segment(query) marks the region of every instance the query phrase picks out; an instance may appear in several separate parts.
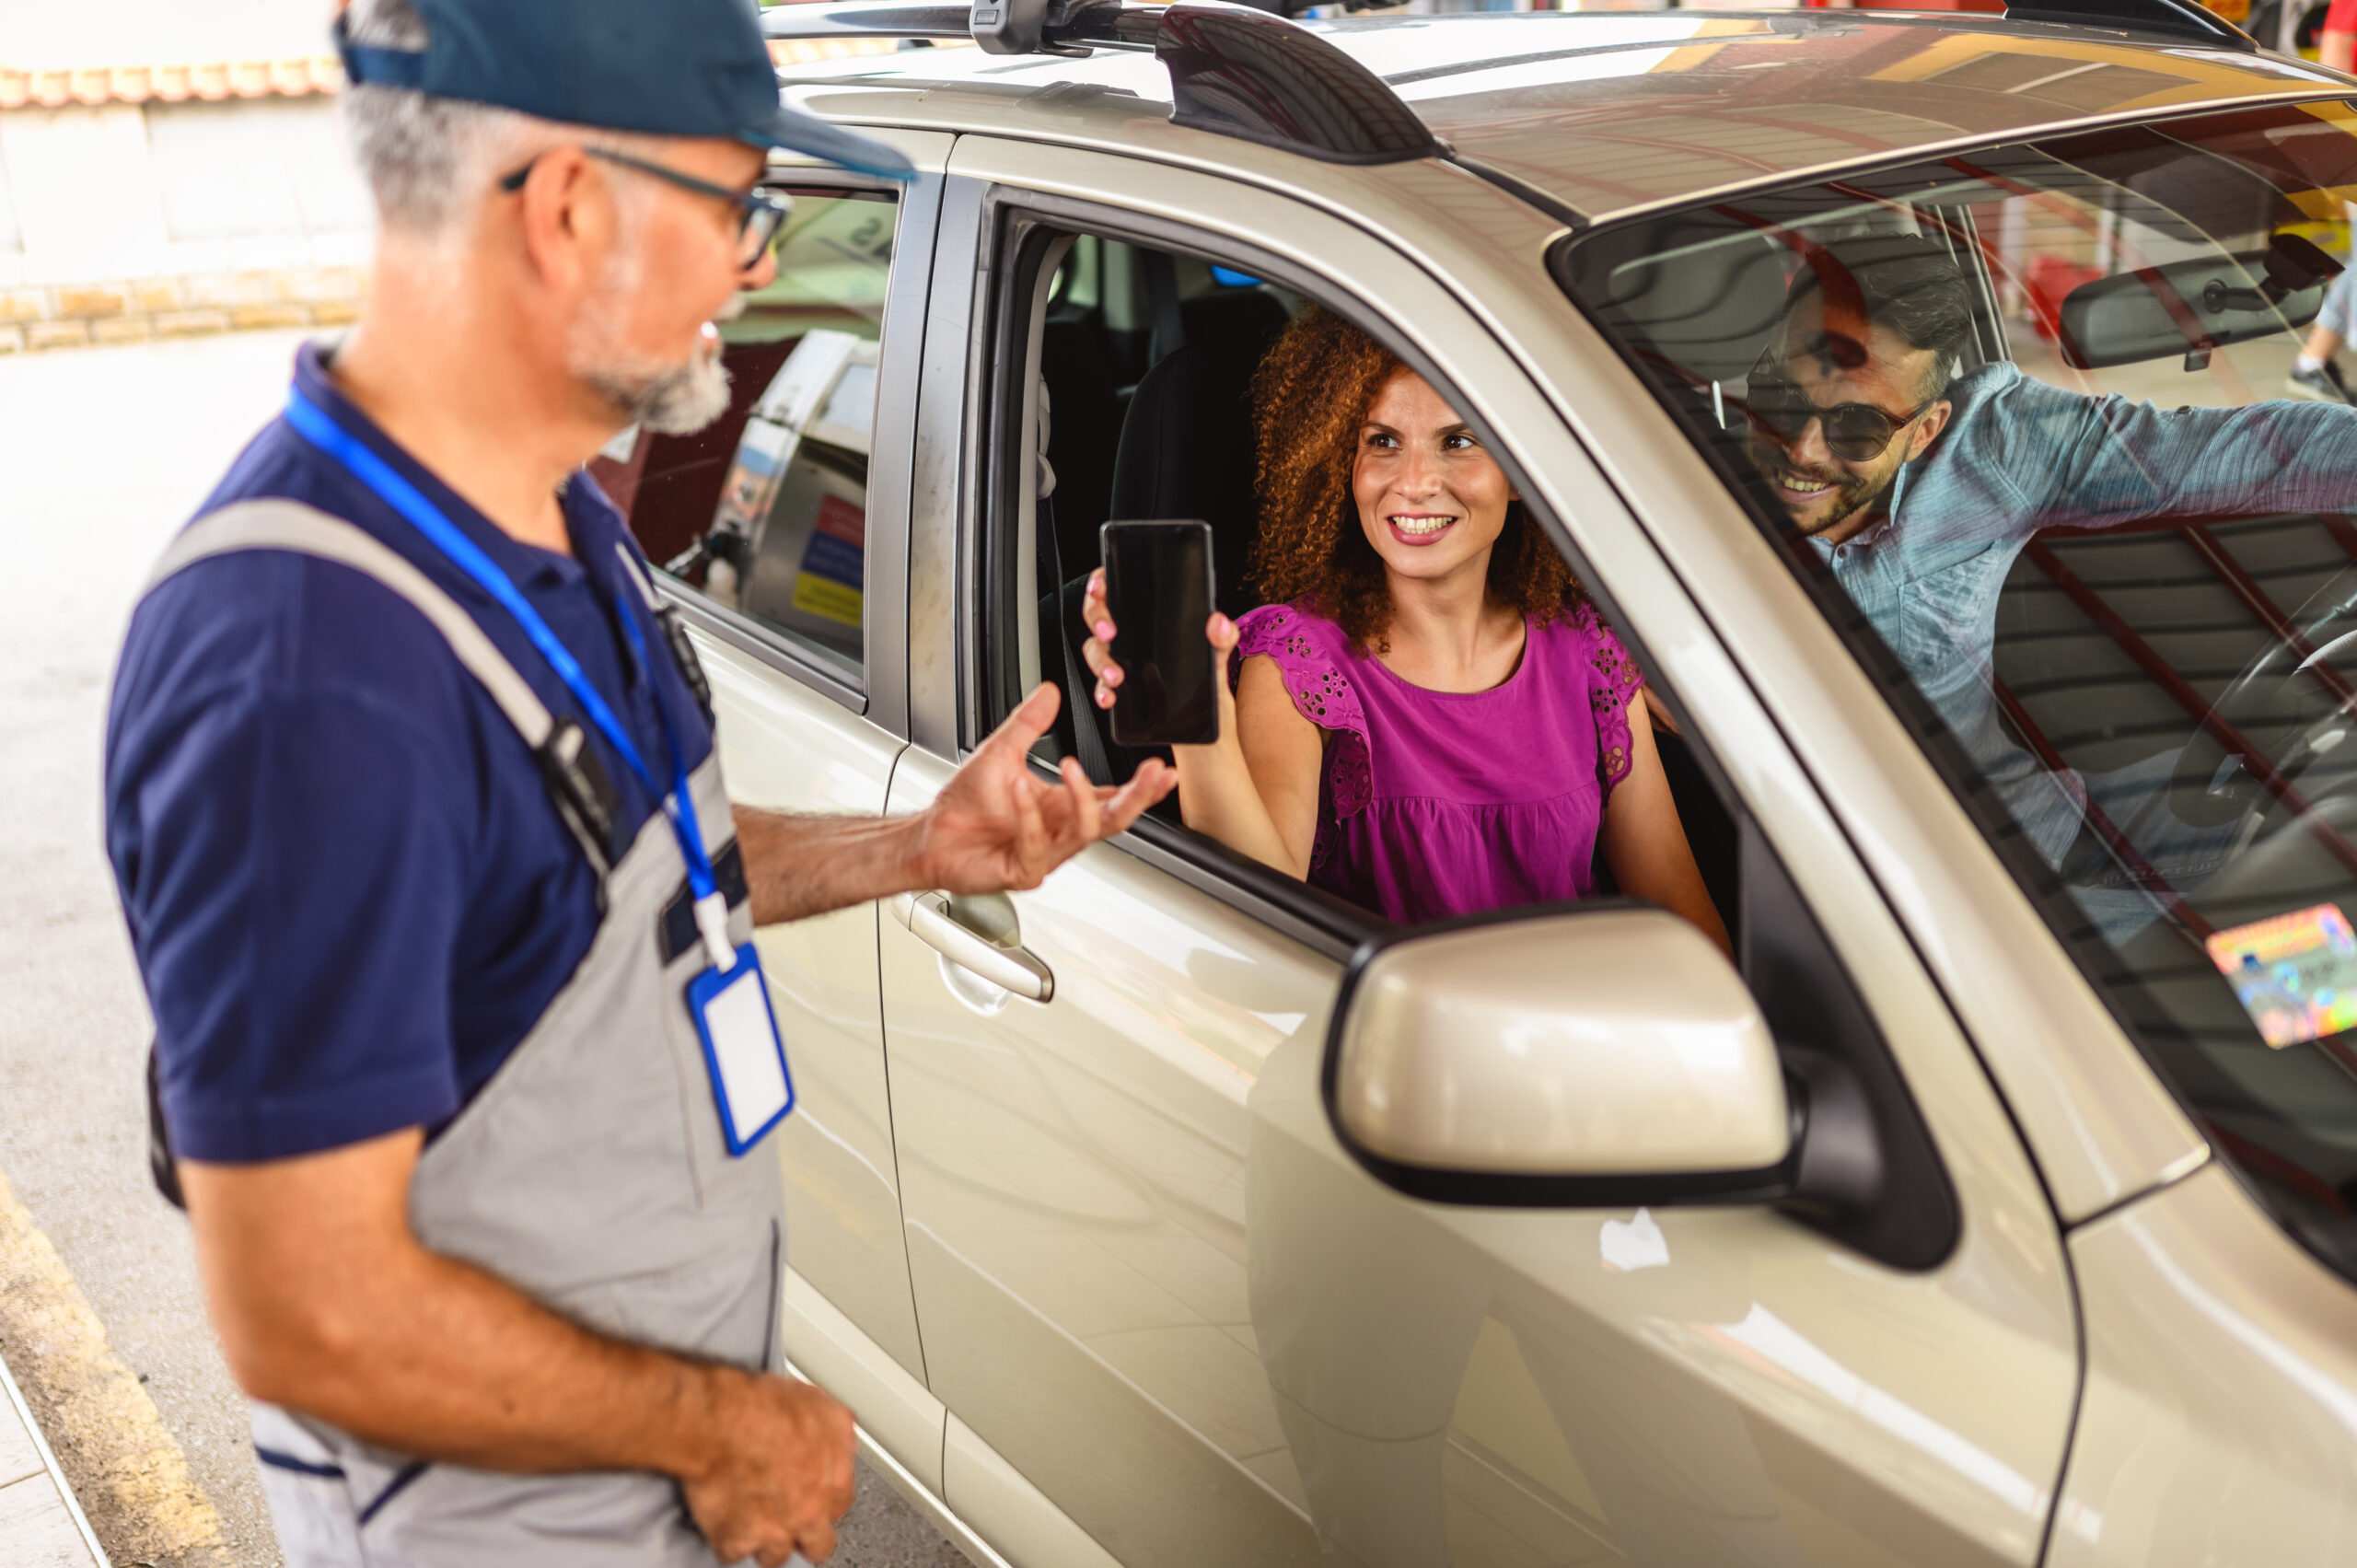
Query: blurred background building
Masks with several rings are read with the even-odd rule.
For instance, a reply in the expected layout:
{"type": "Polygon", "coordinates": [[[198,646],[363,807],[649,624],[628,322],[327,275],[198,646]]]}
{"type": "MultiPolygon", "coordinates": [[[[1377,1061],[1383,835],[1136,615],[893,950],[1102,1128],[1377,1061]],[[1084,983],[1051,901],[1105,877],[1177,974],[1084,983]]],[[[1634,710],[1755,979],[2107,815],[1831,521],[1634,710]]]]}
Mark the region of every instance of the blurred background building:
{"type": "Polygon", "coordinates": [[[368,203],[344,154],[333,110],[342,75],[326,42],[323,0],[0,0],[0,350],[125,341],[243,327],[326,324],[348,319],[356,307],[370,244],[368,203]]]}
{"type": "MultiPolygon", "coordinates": [[[[344,151],[333,104],[343,78],[325,35],[333,0],[0,0],[0,353],[269,327],[331,326],[351,319],[360,305],[371,240],[368,202],[344,151]]],[[[2310,45],[2324,0],[2207,0],[2270,42],[2310,45]]],[[[1412,0],[1404,10],[1666,9],[1669,0],[1412,0]]],[[[890,48],[867,40],[778,46],[782,63],[890,48]]],[[[2000,10],[2003,0],[1912,0],[1910,9],[2000,10]]],[[[1755,8],[1759,0],[1712,0],[1711,8],[1755,8]]]]}

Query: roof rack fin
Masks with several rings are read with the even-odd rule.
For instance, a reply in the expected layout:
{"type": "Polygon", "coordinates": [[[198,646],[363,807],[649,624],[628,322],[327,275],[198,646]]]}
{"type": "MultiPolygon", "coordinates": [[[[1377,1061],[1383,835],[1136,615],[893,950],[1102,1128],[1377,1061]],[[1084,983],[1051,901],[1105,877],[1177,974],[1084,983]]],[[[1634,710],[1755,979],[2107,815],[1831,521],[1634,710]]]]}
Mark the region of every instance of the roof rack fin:
{"type": "Polygon", "coordinates": [[[1271,13],[1243,6],[1180,0],[1164,9],[1154,52],[1170,72],[1174,94],[1172,122],[1301,152],[1327,162],[1376,165],[1446,155],[1446,149],[1387,82],[1325,38],[1271,13]]]}
{"type": "Polygon", "coordinates": [[[1077,53],[1097,49],[1152,51],[1170,73],[1176,124],[1284,148],[1331,163],[1378,164],[1447,156],[1448,149],[1381,77],[1318,33],[1255,6],[1215,0],[1183,0],[1166,6],[1125,4],[1119,0],[975,0],[971,6],[904,4],[897,0],[819,0],[773,7],[761,14],[761,31],[772,40],[843,37],[968,38],[996,53],[1077,53]]]}
{"type": "Polygon", "coordinates": [[[2260,46],[2253,37],[2194,0],[2026,0],[2026,4],[2008,2],[2005,12],[2007,19],[2104,28],[2171,35],[2241,52],[2258,53],[2260,46]]]}

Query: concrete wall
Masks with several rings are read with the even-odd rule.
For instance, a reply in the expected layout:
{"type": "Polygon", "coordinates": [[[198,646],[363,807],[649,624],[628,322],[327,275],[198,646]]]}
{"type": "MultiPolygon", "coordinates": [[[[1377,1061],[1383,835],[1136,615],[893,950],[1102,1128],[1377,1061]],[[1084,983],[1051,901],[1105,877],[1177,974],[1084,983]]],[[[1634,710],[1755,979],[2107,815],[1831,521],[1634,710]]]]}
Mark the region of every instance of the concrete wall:
{"type": "Polygon", "coordinates": [[[338,323],[356,311],[371,245],[369,203],[343,148],[333,93],[273,91],[268,72],[305,84],[327,46],[325,0],[0,0],[0,88],[14,81],[17,107],[0,107],[0,352],[255,327],[338,323]]]}

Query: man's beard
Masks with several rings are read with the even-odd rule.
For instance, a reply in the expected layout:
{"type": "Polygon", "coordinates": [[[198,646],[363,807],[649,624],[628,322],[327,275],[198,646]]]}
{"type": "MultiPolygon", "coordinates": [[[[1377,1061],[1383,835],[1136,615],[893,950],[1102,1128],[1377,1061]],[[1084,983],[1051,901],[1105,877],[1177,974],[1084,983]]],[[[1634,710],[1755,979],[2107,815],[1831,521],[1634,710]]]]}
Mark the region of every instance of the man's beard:
{"type": "Polygon", "coordinates": [[[1805,526],[1807,533],[1822,532],[1852,517],[1863,508],[1874,504],[1887,490],[1896,472],[1880,472],[1860,475],[1840,470],[1830,473],[1805,470],[1789,461],[1782,448],[1756,436],[1747,443],[1749,458],[1764,481],[1772,486],[1779,472],[1814,482],[1830,482],[1834,488],[1809,507],[1812,513],[1830,500],[1831,509],[1817,515],[1820,520],[1805,526]]]}
{"type": "Polygon", "coordinates": [[[687,436],[705,428],[727,411],[730,403],[730,376],[716,351],[707,352],[701,346],[686,363],[664,366],[648,363],[644,356],[621,355],[596,368],[577,366],[575,373],[623,419],[656,434],[687,436]]]}
{"type": "MultiPolygon", "coordinates": [[[[702,430],[726,412],[730,403],[730,377],[714,339],[702,339],[683,363],[668,363],[613,343],[616,324],[625,317],[642,273],[637,244],[632,243],[610,263],[575,333],[568,355],[569,369],[622,419],[656,434],[685,436],[702,430]]],[[[744,299],[740,294],[717,317],[726,320],[741,312],[744,299]]]]}

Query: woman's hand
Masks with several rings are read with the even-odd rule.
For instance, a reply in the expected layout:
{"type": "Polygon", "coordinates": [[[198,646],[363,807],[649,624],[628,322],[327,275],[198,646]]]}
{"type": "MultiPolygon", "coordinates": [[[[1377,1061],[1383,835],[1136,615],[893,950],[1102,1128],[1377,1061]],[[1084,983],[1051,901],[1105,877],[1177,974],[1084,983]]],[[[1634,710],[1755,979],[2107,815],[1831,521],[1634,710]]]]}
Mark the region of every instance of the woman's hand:
{"type": "MultiPolygon", "coordinates": [[[[1305,877],[1313,838],[1322,748],[1318,729],[1295,709],[1269,659],[1247,659],[1243,679],[1251,707],[1249,725],[1240,722],[1237,692],[1228,678],[1230,656],[1239,643],[1240,630],[1225,615],[1214,612],[1206,622],[1205,635],[1214,653],[1220,733],[1211,745],[1173,745],[1182,817],[1189,827],[1294,877],[1305,877]],[[1248,727],[1254,738],[1248,759],[1245,740],[1248,727]]],[[[1109,708],[1125,674],[1110,652],[1116,630],[1107,606],[1102,569],[1092,574],[1084,597],[1084,621],[1091,634],[1083,655],[1096,679],[1094,700],[1099,708],[1109,708]]]]}
{"type": "MultiPolygon", "coordinates": [[[[1092,573],[1084,596],[1083,619],[1091,634],[1083,650],[1083,657],[1096,679],[1093,700],[1100,709],[1110,709],[1125,673],[1112,656],[1111,645],[1117,631],[1107,604],[1103,568],[1099,567],[1092,573]]],[[[1214,681],[1219,715],[1218,736],[1213,746],[1235,748],[1237,729],[1234,691],[1226,676],[1230,656],[1241,636],[1234,621],[1215,610],[1206,622],[1206,637],[1214,652],[1214,681]]],[[[1209,749],[1203,747],[1173,746],[1177,756],[1209,749]]]]}

